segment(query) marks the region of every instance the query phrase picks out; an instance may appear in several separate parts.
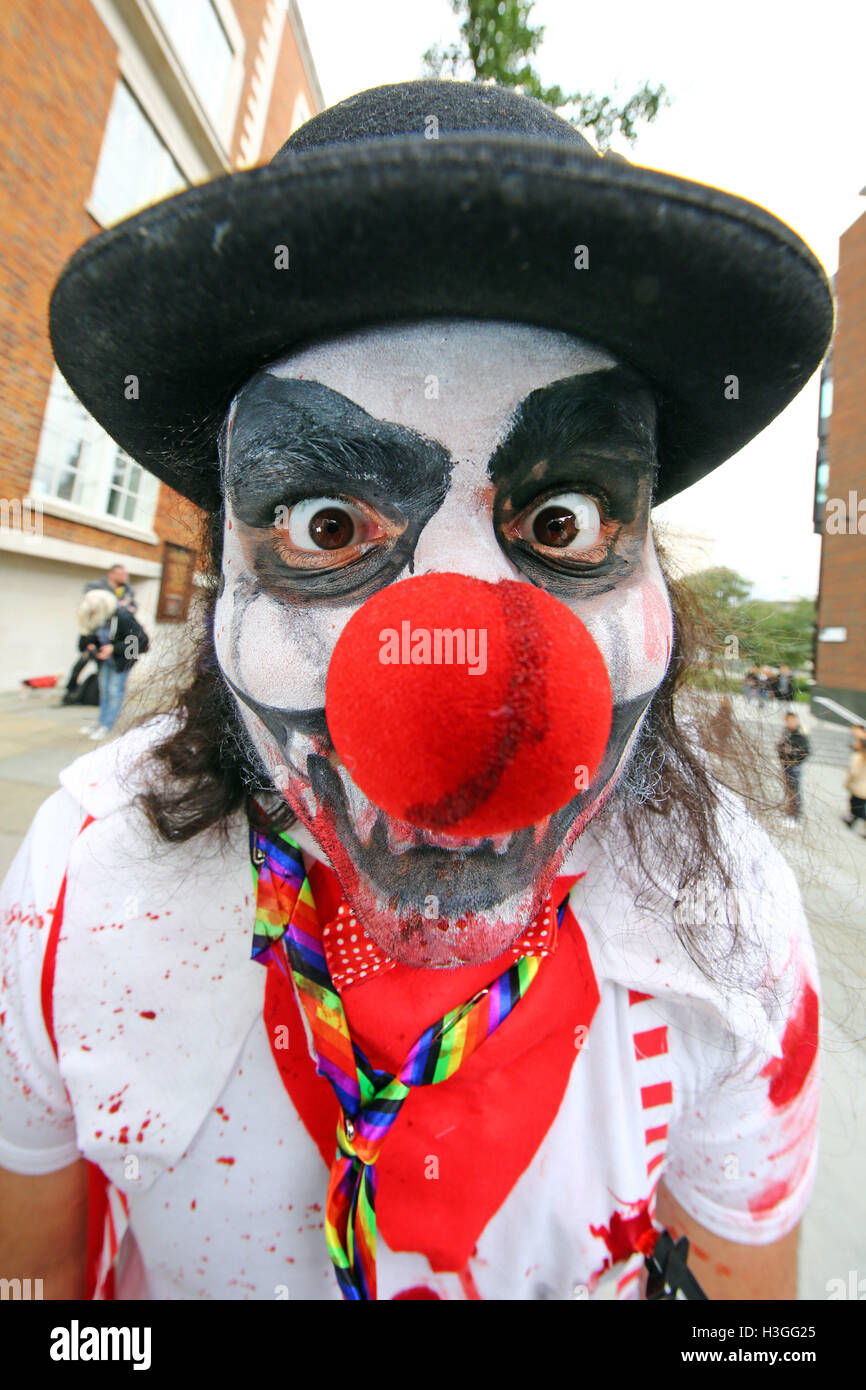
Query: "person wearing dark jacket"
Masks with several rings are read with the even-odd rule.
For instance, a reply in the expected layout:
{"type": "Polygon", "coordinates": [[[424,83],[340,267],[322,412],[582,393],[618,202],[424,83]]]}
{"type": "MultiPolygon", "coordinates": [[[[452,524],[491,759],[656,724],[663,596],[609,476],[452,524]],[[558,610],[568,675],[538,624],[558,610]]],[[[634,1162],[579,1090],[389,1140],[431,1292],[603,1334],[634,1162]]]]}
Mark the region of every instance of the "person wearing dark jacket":
{"type": "Polygon", "coordinates": [[[98,679],[99,665],[97,655],[98,645],[92,634],[81,634],[78,640],[79,655],[70,671],[61,705],[92,704],[98,703],[91,695],[91,679],[95,677],[94,685],[98,679]],[[96,668],[85,676],[84,673],[92,662],[96,662],[96,668]]]}
{"type": "Polygon", "coordinates": [[[95,741],[105,738],[115,724],[123,702],[127,676],[138,657],[148,650],[149,642],[147,635],[133,614],[119,602],[116,596],[106,590],[95,588],[86,592],[79,609],[79,622],[83,634],[98,645],[96,653],[99,662],[100,707],[97,725],[89,735],[95,741]]]}
{"type": "Polygon", "coordinates": [[[777,746],[777,751],[782,767],[782,772],[785,785],[786,813],[790,823],[795,823],[802,818],[802,801],[800,787],[800,775],[802,763],[809,757],[811,751],[809,741],[801,729],[796,714],[788,713],[785,717],[785,731],[777,746]]]}
{"type": "Polygon", "coordinates": [[[791,669],[786,663],[782,663],[775,678],[773,694],[778,702],[789,703],[793,697],[793,687],[791,669]]]}
{"type": "Polygon", "coordinates": [[[104,590],[112,593],[117,597],[119,605],[133,612],[137,612],[137,603],[134,589],[129,583],[129,575],[126,567],[120,564],[115,564],[109,569],[104,577],[95,581],[91,581],[85,585],[85,593],[98,589],[104,590]]]}

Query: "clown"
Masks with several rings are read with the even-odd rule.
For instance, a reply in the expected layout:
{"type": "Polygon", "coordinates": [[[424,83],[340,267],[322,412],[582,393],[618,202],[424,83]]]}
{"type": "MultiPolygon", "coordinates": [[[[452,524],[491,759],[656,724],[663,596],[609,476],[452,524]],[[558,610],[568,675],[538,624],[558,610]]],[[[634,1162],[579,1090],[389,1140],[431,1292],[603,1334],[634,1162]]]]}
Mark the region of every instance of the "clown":
{"type": "Polygon", "coordinates": [[[817,969],[792,875],[740,803],[719,788],[675,721],[673,694],[686,654],[651,530],[651,508],[731,455],[793,398],[821,359],[833,322],[823,270],[788,228],[735,197],[596,155],[572,128],[537,103],[493,87],[423,81],[361,93],[302,126],[270,166],[179,195],[98,239],[67,266],[51,304],[54,351],[75,392],[134,457],[207,510],[213,582],[195,676],[176,709],[73,765],[38,817],[7,882],[9,971],[0,1190],[23,1210],[47,1193],[61,1250],[56,1297],[545,1298],[640,1296],[645,1259],[685,1234],[694,1250],[679,1287],[720,1297],[795,1297],[796,1229],[815,1175],[817,969]],[[132,371],[143,385],[134,403],[112,384],[132,371]],[[729,372],[740,373],[741,399],[724,393],[729,372]],[[103,873],[122,854],[123,884],[103,873]],[[441,138],[423,137],[432,112],[441,138]]]}

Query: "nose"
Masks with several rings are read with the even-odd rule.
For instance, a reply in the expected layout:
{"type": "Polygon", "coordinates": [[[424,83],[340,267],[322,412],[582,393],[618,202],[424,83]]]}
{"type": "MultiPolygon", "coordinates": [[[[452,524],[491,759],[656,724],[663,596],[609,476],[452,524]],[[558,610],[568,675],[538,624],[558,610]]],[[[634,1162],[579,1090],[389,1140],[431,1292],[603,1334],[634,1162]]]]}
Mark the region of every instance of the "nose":
{"type": "Polygon", "coordinates": [[[492,490],[489,480],[475,465],[461,462],[453,470],[445,500],[420,534],[414,553],[413,574],[419,576],[435,573],[461,574],[492,583],[505,579],[514,580],[520,573],[507,558],[498,544],[493,527],[489,497],[492,490]]]}
{"type": "Polygon", "coordinates": [[[328,669],[325,715],[333,745],[355,782],[376,806],[413,826],[459,836],[488,836],[527,827],[562,808],[590,783],[601,762],[611,729],[612,697],[604,659],[586,627],[564,604],[543,590],[524,582],[487,582],[450,572],[405,579],[378,592],[356,611],[339,637],[328,669]]]}

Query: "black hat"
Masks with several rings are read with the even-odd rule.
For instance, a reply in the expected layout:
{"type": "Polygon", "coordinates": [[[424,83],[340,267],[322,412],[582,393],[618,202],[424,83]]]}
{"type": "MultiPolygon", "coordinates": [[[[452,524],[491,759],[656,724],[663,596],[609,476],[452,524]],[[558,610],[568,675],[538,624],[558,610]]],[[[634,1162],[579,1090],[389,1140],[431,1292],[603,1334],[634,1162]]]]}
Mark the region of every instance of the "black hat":
{"type": "Polygon", "coordinates": [[[606,349],[647,378],[660,397],[658,502],[696,481],[754,437],[794,398],[823,358],[833,328],[833,302],[825,271],[801,239],[760,207],[715,189],[599,155],[573,127],[541,103],[494,85],[425,80],[373,88],[322,112],[297,130],[267,166],[229,175],[171,197],[90,240],[68,262],[52,295],[49,328],[58,365],[81,402],[130,455],[170,485],[207,508],[219,507],[217,435],[232,396],[255,371],[296,347],[371,324],[445,316],[523,322],[573,334],[606,349]]]}

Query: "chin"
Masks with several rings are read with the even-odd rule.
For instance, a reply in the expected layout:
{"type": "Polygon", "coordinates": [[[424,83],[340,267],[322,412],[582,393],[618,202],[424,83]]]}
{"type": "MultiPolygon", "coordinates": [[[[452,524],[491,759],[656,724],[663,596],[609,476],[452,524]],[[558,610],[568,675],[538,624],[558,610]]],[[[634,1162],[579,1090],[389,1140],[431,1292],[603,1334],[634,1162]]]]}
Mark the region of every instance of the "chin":
{"type": "Polygon", "coordinates": [[[394,818],[372,803],[354,782],[326,735],[294,733],[279,739],[260,725],[255,731],[255,744],[276,787],[322,848],[339,879],[346,898],[368,937],[390,958],[415,968],[448,968],[485,963],[502,955],[539,914],[570,846],[606,801],[615,780],[610,774],[541,822],[508,834],[478,838],[454,837],[421,829],[394,818]]]}

